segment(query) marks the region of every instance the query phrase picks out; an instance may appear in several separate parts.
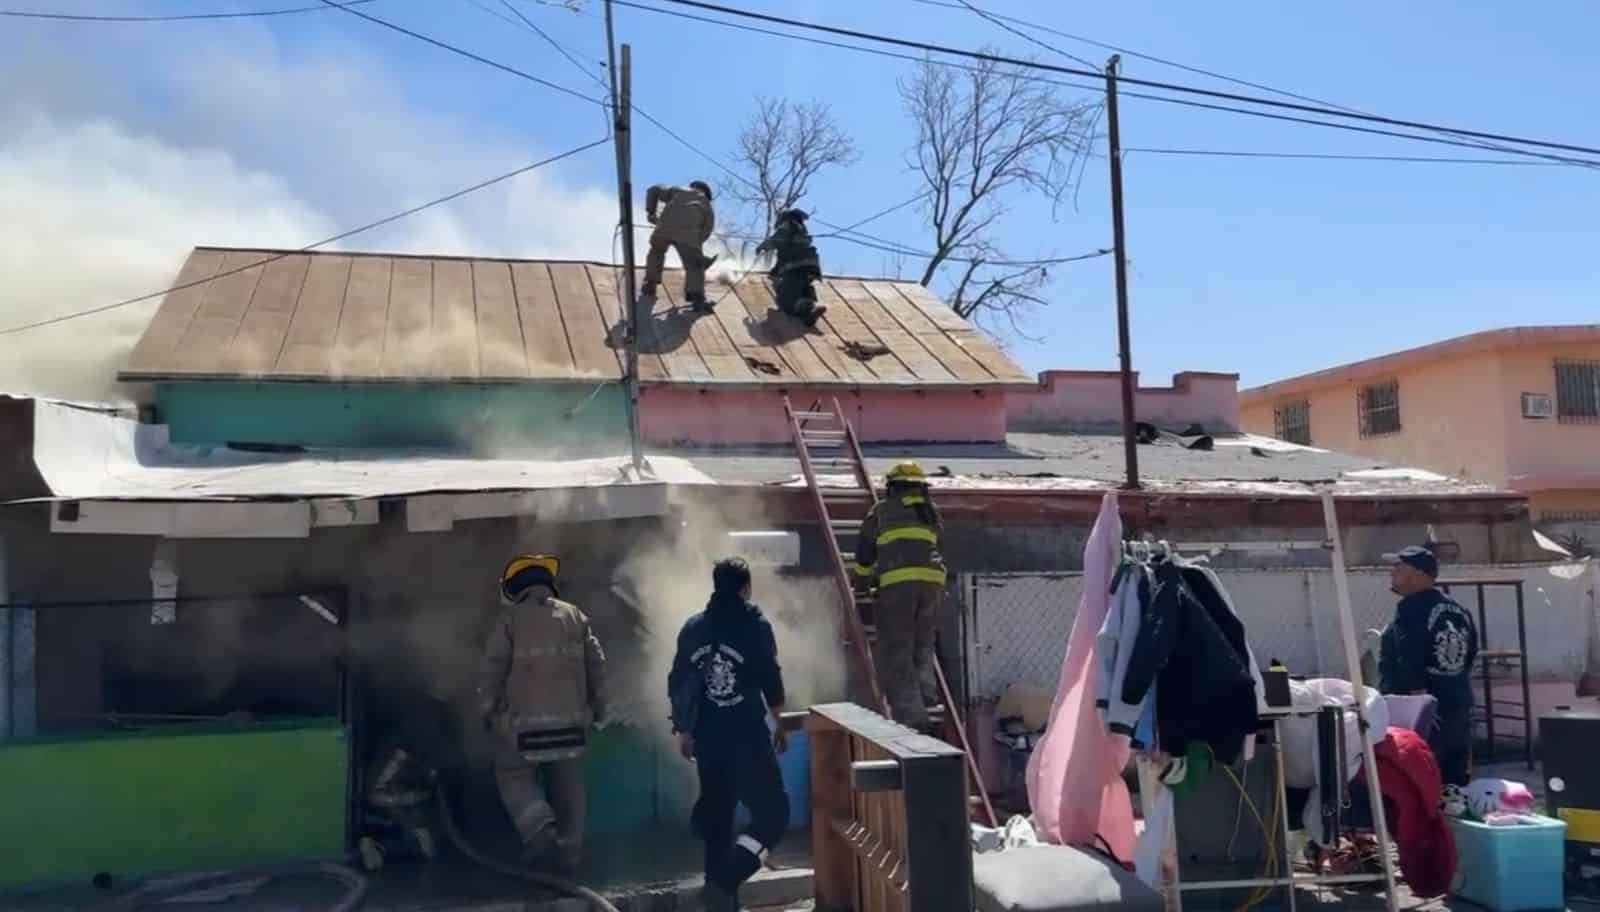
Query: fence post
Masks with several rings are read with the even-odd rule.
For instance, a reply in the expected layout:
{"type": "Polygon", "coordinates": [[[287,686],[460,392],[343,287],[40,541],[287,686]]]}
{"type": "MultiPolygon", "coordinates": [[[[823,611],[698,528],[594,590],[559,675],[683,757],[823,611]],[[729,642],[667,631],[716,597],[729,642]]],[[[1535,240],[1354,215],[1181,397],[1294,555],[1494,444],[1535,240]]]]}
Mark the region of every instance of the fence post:
{"type": "Polygon", "coordinates": [[[806,723],[811,770],[812,822],[814,895],[817,912],[851,912],[857,908],[855,856],[840,829],[852,819],[853,803],[849,777],[852,762],[850,735],[823,716],[812,713],[806,723]]]}
{"type": "Polygon", "coordinates": [[[961,754],[943,753],[901,759],[902,791],[918,799],[905,801],[907,863],[912,874],[908,880],[909,908],[913,910],[968,910],[974,907],[972,892],[973,877],[965,764],[961,754]]]}

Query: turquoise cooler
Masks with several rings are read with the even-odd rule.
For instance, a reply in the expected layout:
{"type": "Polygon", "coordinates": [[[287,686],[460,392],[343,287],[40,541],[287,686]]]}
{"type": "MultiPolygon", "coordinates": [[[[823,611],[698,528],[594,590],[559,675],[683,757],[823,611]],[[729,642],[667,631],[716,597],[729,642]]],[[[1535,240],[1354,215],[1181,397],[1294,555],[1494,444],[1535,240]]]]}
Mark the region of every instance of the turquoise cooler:
{"type": "Polygon", "coordinates": [[[1564,909],[1564,847],[1566,824],[1560,820],[1534,815],[1522,815],[1535,823],[1512,826],[1492,826],[1474,821],[1450,819],[1449,823],[1456,846],[1457,864],[1452,894],[1498,912],[1521,912],[1564,909]]]}

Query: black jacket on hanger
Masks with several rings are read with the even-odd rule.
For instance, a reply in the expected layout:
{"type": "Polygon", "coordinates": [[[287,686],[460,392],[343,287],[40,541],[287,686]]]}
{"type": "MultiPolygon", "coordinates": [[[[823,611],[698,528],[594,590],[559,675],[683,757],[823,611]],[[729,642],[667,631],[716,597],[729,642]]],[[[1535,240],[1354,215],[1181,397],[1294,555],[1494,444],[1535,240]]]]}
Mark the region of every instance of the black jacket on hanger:
{"type": "Polygon", "coordinates": [[[1153,683],[1157,684],[1156,719],[1159,749],[1171,755],[1182,755],[1192,739],[1209,743],[1219,763],[1232,763],[1239,756],[1245,736],[1255,731],[1259,722],[1254,681],[1250,672],[1244,627],[1204,573],[1170,559],[1153,564],[1153,590],[1145,609],[1123,684],[1122,700],[1138,704],[1153,683]]]}

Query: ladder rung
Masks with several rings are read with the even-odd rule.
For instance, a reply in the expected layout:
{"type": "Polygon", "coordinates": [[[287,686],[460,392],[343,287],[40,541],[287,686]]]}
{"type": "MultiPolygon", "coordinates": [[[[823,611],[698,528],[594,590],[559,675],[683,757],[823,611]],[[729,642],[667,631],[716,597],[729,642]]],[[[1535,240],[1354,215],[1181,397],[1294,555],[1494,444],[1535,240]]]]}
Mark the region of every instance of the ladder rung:
{"type": "Polygon", "coordinates": [[[811,411],[797,411],[793,412],[795,418],[803,421],[812,420],[835,420],[837,416],[833,412],[811,411]]]}
{"type": "Polygon", "coordinates": [[[841,446],[845,443],[846,434],[842,431],[804,431],[801,439],[809,446],[841,446]]]}
{"type": "Polygon", "coordinates": [[[842,528],[840,527],[858,529],[863,521],[859,519],[830,519],[830,525],[836,528],[842,528]]]}

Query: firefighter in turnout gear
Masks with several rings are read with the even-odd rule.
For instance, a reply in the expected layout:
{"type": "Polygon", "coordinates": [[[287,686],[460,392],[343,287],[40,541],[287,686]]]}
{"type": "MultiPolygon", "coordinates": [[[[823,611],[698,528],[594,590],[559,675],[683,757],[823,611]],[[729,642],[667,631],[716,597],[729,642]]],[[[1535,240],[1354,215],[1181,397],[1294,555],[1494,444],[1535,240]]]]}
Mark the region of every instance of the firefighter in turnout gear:
{"type": "Polygon", "coordinates": [[[585,615],[578,608],[557,598],[558,559],[547,555],[521,555],[508,562],[501,575],[501,612],[487,639],[478,696],[484,727],[497,737],[494,773],[500,797],[522,840],[524,864],[556,863],[562,869],[574,869],[580,860],[585,817],[583,756],[591,727],[605,722],[605,657],[585,615]]]}
{"type": "Polygon", "coordinates": [[[705,295],[705,270],[715,262],[716,256],[706,257],[702,249],[716,228],[711,188],[703,181],[695,180],[686,187],[653,184],[647,191],[645,207],[647,220],[655,227],[650,237],[641,294],[652,299],[661,281],[668,247],[675,249],[684,269],[683,299],[695,310],[707,310],[711,306],[705,295]]]}
{"type": "Polygon", "coordinates": [[[822,278],[819,254],[806,227],[807,213],[799,209],[788,209],[779,213],[771,234],[757,249],[757,255],[770,251],[775,253],[775,262],[769,273],[773,285],[777,305],[784,312],[813,327],[827,309],[817,304],[814,283],[822,278]]]}
{"type": "Polygon", "coordinates": [[[887,495],[870,510],[860,529],[854,569],[857,591],[865,592],[877,587],[874,611],[877,632],[875,662],[894,720],[925,733],[931,730],[927,706],[938,703],[938,689],[933,662],[937,614],[947,574],[938,548],[943,526],[919,465],[904,461],[887,472],[887,495]]]}

